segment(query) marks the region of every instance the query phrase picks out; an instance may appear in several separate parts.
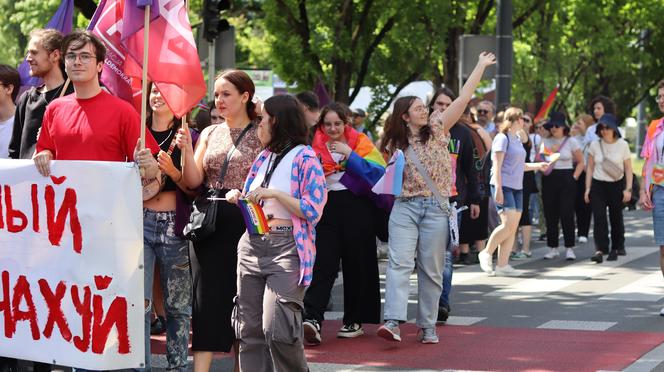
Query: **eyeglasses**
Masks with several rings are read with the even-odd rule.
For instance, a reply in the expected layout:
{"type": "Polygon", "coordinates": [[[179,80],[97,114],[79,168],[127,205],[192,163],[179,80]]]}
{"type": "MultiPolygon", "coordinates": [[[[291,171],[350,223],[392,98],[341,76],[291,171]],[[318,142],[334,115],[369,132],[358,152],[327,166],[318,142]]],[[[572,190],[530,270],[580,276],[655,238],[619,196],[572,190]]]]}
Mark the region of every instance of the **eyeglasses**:
{"type": "Polygon", "coordinates": [[[482,109],[478,109],[477,112],[477,113],[481,115],[485,115],[489,113],[489,110],[482,109]]]}
{"type": "Polygon", "coordinates": [[[605,130],[610,129],[608,126],[598,125],[597,129],[601,131],[601,130],[605,130]]]}
{"type": "Polygon", "coordinates": [[[429,107],[423,105],[421,106],[417,106],[412,108],[413,111],[416,112],[429,112],[429,107]]]}
{"type": "Polygon", "coordinates": [[[660,95],[658,95],[655,97],[655,101],[659,103],[660,102],[664,101],[664,96],[660,95]]]}
{"type": "Polygon", "coordinates": [[[91,59],[96,59],[96,56],[92,55],[88,53],[82,53],[78,54],[74,53],[67,53],[65,56],[65,61],[68,63],[75,63],[76,59],[79,58],[82,64],[88,64],[93,60],[91,59]]]}
{"type": "Polygon", "coordinates": [[[532,121],[529,117],[523,117],[524,122],[529,123],[533,122],[532,121]]]}

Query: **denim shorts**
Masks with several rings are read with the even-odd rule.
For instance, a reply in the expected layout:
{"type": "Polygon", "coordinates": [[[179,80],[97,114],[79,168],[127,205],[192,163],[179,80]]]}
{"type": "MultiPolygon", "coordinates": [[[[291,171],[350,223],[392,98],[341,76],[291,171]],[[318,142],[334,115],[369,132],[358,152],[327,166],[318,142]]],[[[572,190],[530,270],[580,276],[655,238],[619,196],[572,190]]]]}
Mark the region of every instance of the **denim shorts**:
{"type": "MultiPolygon", "coordinates": [[[[505,210],[511,209],[519,212],[523,212],[523,190],[516,190],[508,187],[502,186],[503,196],[503,202],[502,206],[496,203],[496,209],[499,213],[505,210]]],[[[491,190],[492,196],[495,202],[496,191],[496,187],[493,185],[491,185],[491,190]]]]}
{"type": "Polygon", "coordinates": [[[651,196],[654,207],[653,212],[653,224],[655,243],[660,246],[664,246],[664,186],[654,185],[651,196]]]}

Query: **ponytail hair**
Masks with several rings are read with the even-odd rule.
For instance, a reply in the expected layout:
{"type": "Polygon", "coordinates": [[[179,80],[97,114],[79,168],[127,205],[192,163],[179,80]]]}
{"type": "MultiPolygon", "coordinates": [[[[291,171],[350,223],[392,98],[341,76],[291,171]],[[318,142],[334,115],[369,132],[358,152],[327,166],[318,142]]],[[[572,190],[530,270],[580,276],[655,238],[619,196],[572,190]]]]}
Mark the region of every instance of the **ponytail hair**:
{"type": "Polygon", "coordinates": [[[499,132],[505,134],[510,130],[514,122],[515,122],[523,117],[523,111],[519,108],[513,107],[509,107],[504,111],[502,123],[499,126],[499,132]]]}

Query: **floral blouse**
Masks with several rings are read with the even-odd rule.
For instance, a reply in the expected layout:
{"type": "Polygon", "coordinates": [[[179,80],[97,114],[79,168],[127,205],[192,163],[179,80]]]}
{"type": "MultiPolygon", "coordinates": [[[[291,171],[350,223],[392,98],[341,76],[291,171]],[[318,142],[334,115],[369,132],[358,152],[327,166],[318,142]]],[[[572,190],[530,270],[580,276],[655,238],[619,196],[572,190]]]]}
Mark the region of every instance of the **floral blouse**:
{"type": "MultiPolygon", "coordinates": [[[[435,122],[431,122],[432,134],[429,140],[426,144],[422,144],[419,140],[419,136],[411,134],[408,139],[410,144],[433,181],[438,187],[443,197],[449,197],[451,193],[452,177],[452,170],[450,157],[448,146],[450,139],[449,135],[445,136],[443,130],[442,124],[435,122]]],[[[419,173],[416,166],[406,156],[406,164],[404,169],[403,186],[401,197],[426,196],[432,196],[433,194],[422,177],[419,173]]]]}
{"type": "Polygon", "coordinates": [[[242,132],[244,128],[230,128],[225,124],[212,125],[204,130],[208,130],[207,148],[203,158],[203,165],[205,176],[205,185],[210,188],[241,189],[253,162],[262,149],[261,145],[256,133],[257,124],[255,122],[252,128],[245,134],[237,148],[232,154],[225,177],[223,186],[218,182],[222,166],[226,158],[234,143],[242,132]]]}

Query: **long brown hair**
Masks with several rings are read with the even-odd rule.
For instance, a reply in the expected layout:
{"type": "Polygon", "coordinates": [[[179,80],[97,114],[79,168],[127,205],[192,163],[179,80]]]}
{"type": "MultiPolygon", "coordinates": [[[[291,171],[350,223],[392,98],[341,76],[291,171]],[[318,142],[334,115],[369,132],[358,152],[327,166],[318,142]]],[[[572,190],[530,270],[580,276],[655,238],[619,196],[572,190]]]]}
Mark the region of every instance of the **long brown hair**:
{"type": "MultiPolygon", "coordinates": [[[[408,114],[408,111],[414,102],[419,98],[415,96],[405,96],[397,99],[394,103],[392,112],[385,122],[383,139],[381,143],[380,151],[384,153],[391,153],[398,149],[405,150],[409,145],[408,137],[410,133],[410,129],[403,117],[404,114],[408,114]]],[[[420,142],[425,143],[432,137],[431,126],[427,124],[419,130],[419,138],[420,142]]]]}

